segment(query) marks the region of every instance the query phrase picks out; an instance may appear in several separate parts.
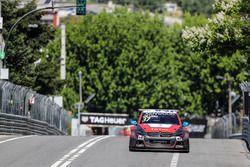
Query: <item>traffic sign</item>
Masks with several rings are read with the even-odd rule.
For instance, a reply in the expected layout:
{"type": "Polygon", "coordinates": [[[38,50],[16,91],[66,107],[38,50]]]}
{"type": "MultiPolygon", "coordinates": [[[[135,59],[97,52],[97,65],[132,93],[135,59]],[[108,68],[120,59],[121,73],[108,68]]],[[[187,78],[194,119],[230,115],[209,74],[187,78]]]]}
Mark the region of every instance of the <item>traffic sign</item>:
{"type": "Polygon", "coordinates": [[[0,50],[0,60],[3,60],[5,57],[5,52],[0,50]]]}
{"type": "Polygon", "coordinates": [[[77,5],[76,11],[76,15],[86,15],[86,0],[76,0],[76,7],[77,5]]]}

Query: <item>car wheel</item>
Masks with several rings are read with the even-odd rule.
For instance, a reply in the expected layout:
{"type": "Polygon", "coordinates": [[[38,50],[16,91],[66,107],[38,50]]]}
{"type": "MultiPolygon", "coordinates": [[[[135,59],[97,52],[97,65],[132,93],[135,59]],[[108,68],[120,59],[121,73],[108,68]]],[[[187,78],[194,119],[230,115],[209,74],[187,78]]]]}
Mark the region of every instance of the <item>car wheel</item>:
{"type": "Polygon", "coordinates": [[[135,150],[134,148],[130,147],[129,146],[129,151],[132,152],[136,151],[135,150]]]}
{"type": "Polygon", "coordinates": [[[133,139],[130,138],[129,143],[129,151],[135,151],[133,144],[133,139]]]}
{"type": "Polygon", "coordinates": [[[189,140],[188,138],[185,142],[184,140],[184,146],[185,150],[184,151],[185,153],[189,153],[190,151],[190,147],[189,140]]]}

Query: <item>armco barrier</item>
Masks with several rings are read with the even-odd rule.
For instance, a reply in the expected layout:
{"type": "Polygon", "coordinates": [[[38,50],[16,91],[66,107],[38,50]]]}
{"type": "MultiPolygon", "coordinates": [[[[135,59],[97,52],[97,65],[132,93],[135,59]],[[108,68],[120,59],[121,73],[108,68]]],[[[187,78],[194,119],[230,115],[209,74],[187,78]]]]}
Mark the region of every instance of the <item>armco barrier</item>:
{"type": "Polygon", "coordinates": [[[53,102],[49,97],[39,94],[35,92],[29,88],[22,86],[13,84],[9,82],[5,81],[0,81],[0,133],[6,133],[14,134],[12,133],[27,134],[55,135],[62,134],[67,134],[67,127],[70,123],[70,119],[67,113],[64,109],[53,102]]]}
{"type": "Polygon", "coordinates": [[[40,121],[25,117],[11,114],[0,113],[0,134],[15,134],[34,135],[65,135],[65,133],[64,133],[55,127],[45,122],[40,121]]]}
{"type": "Polygon", "coordinates": [[[242,91],[243,98],[243,102],[244,116],[242,121],[243,125],[242,125],[243,127],[242,132],[243,138],[246,142],[249,150],[250,150],[250,82],[244,82],[240,84],[240,87],[242,91]]]}
{"type": "Polygon", "coordinates": [[[212,138],[235,138],[237,135],[237,138],[242,138],[240,137],[242,136],[238,137],[240,135],[237,134],[241,133],[240,130],[240,116],[234,113],[232,113],[232,133],[230,136],[229,129],[229,119],[228,115],[224,115],[223,117],[217,119],[215,123],[212,128],[211,134],[212,138]]]}
{"type": "Polygon", "coordinates": [[[250,125],[249,118],[248,117],[244,117],[243,120],[243,127],[242,132],[243,140],[245,140],[248,148],[250,151],[250,125]]]}

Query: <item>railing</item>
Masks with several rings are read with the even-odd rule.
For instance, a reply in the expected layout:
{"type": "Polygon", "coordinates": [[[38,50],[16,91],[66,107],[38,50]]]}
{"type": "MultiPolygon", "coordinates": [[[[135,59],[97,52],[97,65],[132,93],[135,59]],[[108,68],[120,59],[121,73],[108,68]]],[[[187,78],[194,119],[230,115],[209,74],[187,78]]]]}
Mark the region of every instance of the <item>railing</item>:
{"type": "MultiPolygon", "coordinates": [[[[21,126],[25,126],[25,123],[29,127],[30,124],[35,126],[39,128],[39,126],[43,126],[43,129],[45,129],[44,134],[51,134],[48,129],[52,128],[53,129],[57,129],[56,131],[62,132],[61,134],[67,134],[67,126],[69,122],[69,117],[64,109],[59,106],[51,101],[49,97],[39,94],[26,87],[15,85],[9,82],[0,81],[0,112],[1,116],[0,125],[0,131],[5,132],[9,130],[10,134],[14,130],[19,128],[20,129],[19,125],[21,126]],[[13,124],[6,124],[8,120],[13,124]],[[11,117],[7,117],[7,113],[9,116],[11,117]],[[21,119],[21,124],[19,123],[21,119]]],[[[29,133],[35,134],[29,130],[22,134],[29,133]]],[[[41,134],[42,131],[36,134],[41,134]]],[[[59,134],[58,132],[53,133],[55,134],[59,134]]]]}
{"type": "Polygon", "coordinates": [[[248,117],[244,117],[243,120],[243,125],[242,134],[243,140],[245,140],[247,144],[248,149],[250,150],[250,122],[248,117]]]}
{"type": "Polygon", "coordinates": [[[240,138],[241,138],[241,128],[240,130],[241,124],[241,119],[239,114],[232,113],[232,134],[230,134],[229,129],[229,120],[228,115],[226,115],[222,117],[217,119],[214,125],[213,125],[211,134],[212,138],[232,138],[234,136],[240,138]]]}
{"type": "Polygon", "coordinates": [[[244,82],[240,84],[240,87],[242,91],[243,99],[243,107],[244,111],[243,124],[242,132],[243,138],[246,142],[249,150],[250,150],[250,119],[249,121],[250,117],[250,82],[244,82]]]}
{"type": "Polygon", "coordinates": [[[0,134],[5,134],[3,135],[10,134],[15,134],[34,135],[65,135],[65,133],[56,128],[56,127],[45,122],[40,121],[36,120],[21,116],[10,114],[0,113],[0,134]]]}

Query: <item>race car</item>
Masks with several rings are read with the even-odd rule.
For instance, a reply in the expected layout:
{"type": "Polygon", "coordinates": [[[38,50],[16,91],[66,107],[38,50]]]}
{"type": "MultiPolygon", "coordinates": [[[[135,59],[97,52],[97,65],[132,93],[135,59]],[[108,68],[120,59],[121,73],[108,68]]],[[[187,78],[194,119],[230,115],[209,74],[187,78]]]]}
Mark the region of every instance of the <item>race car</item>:
{"type": "Polygon", "coordinates": [[[178,114],[177,110],[153,109],[142,109],[138,120],[135,124],[133,128],[131,128],[131,132],[129,144],[129,151],[142,150],[158,150],[169,151],[167,150],[179,151],[189,153],[189,134],[187,126],[188,126],[188,122],[182,122],[178,114]]]}

